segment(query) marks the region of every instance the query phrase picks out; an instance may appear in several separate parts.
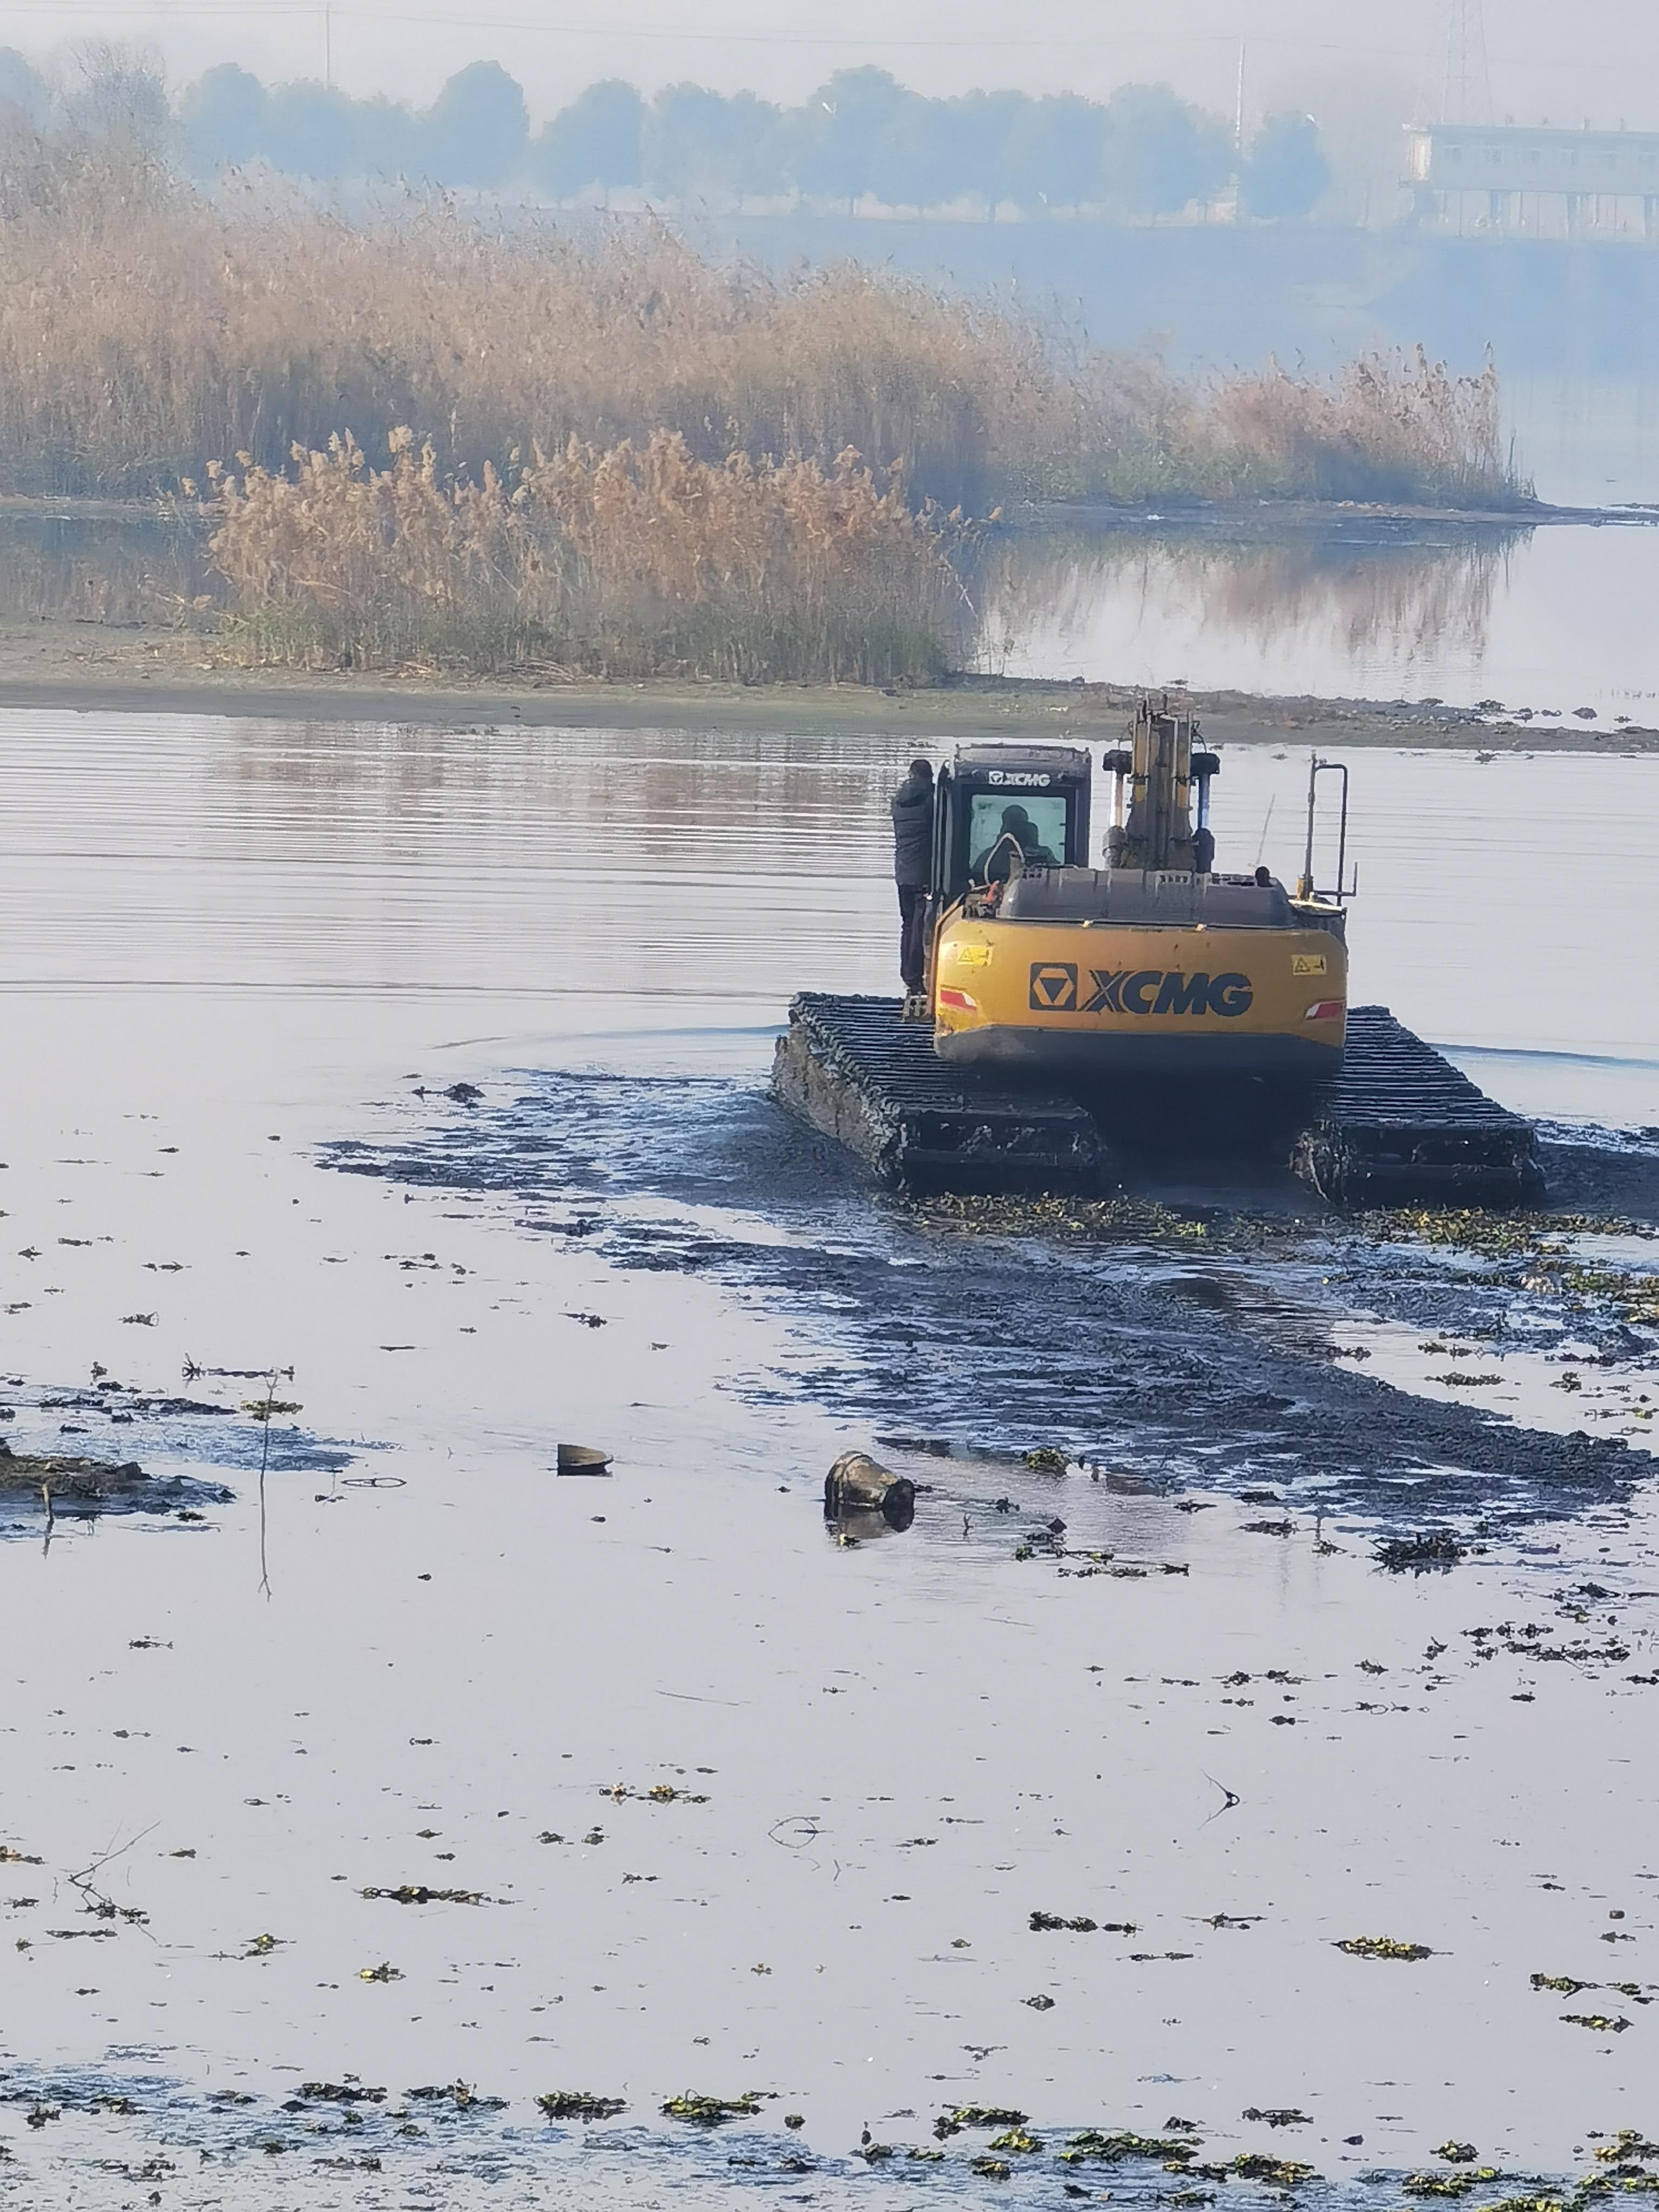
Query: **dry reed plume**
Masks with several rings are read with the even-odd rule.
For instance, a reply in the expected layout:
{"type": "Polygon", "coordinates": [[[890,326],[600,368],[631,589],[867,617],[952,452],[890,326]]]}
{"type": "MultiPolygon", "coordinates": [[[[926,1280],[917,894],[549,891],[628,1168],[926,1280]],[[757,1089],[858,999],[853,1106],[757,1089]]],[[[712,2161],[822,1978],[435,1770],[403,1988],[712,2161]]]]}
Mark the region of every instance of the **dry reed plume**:
{"type": "Polygon", "coordinates": [[[432,438],[441,472],[503,469],[514,447],[644,445],[659,430],[678,433],[700,461],[799,454],[828,470],[849,446],[880,473],[899,464],[914,495],[983,514],[1000,499],[1266,493],[1503,504],[1518,491],[1500,454],[1493,379],[1456,380],[1419,357],[1367,359],[1330,384],[1274,373],[1193,385],[1155,361],[1060,347],[1038,325],[897,276],[847,265],[779,276],[714,267],[659,228],[620,224],[586,245],[546,223],[490,229],[441,204],[410,204],[357,228],[304,205],[208,199],[158,167],[23,143],[0,150],[0,204],[9,281],[0,291],[0,489],[152,495],[238,450],[270,471],[347,432],[377,451],[401,423],[432,438]]]}
{"type": "Polygon", "coordinates": [[[294,449],[292,476],[266,471],[245,453],[240,476],[214,471],[217,524],[210,550],[235,594],[227,639],[252,659],[381,667],[461,663],[473,669],[538,665],[608,677],[684,674],[738,681],[929,681],[942,675],[961,593],[948,555],[958,526],[928,510],[913,513],[896,477],[882,486],[849,449],[826,469],[812,460],[702,462],[675,432],[600,452],[574,441],[502,477],[488,463],[477,478],[442,479],[434,447],[398,428],[386,469],[372,469],[352,437],[336,435],[325,451],[294,449]]]}

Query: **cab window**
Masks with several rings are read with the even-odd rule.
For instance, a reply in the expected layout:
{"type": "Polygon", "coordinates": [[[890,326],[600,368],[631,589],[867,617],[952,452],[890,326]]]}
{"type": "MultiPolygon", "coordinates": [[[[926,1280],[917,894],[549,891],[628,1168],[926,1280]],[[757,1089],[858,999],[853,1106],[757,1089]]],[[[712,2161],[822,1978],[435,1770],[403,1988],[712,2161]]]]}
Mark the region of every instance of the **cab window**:
{"type": "Polygon", "coordinates": [[[1067,801],[1064,795],[1034,794],[1016,799],[998,793],[975,793],[971,799],[969,841],[970,877],[984,882],[988,863],[994,876],[1006,877],[1015,843],[1027,866],[1061,866],[1066,861],[1067,801]]]}

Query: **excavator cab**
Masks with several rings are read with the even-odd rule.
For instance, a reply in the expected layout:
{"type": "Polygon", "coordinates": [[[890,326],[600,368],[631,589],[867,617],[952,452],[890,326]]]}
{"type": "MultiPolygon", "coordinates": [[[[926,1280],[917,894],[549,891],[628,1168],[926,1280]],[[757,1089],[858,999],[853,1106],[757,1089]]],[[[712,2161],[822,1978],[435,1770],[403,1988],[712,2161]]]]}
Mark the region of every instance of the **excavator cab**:
{"type": "Polygon", "coordinates": [[[1089,849],[1091,757],[1082,750],[988,744],[961,749],[954,761],[942,768],[936,781],[932,896],[934,917],[959,902],[994,908],[1002,885],[1031,868],[1086,866],[1089,849]]]}

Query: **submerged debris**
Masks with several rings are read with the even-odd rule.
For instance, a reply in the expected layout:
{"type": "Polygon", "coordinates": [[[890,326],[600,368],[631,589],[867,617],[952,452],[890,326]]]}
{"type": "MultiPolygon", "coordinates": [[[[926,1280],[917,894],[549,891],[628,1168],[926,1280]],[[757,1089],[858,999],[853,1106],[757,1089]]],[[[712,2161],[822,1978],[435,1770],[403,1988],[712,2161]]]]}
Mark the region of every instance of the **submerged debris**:
{"type": "Polygon", "coordinates": [[[893,1473],[861,1451],[849,1450],[837,1457],[824,1480],[823,1509],[826,1519],[837,1521],[850,1514],[872,1513],[880,1515],[892,1528],[906,1530],[915,1520],[915,1484],[893,1473]]]}
{"type": "Polygon", "coordinates": [[[168,1513],[183,1506],[230,1503],[233,1493],[222,1485],[179,1476],[151,1477],[137,1462],[117,1462],[78,1455],[19,1454],[0,1438],[0,1504],[38,1506],[46,1514],[88,1516],[108,1510],[168,1513]]]}

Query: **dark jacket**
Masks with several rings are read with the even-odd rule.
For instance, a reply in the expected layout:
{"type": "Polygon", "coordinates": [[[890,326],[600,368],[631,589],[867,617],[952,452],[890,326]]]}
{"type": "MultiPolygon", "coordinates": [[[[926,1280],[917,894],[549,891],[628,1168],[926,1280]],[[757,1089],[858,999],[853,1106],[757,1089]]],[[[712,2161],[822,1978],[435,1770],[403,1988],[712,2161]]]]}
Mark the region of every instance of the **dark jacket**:
{"type": "Polygon", "coordinates": [[[894,872],[896,883],[902,888],[926,888],[930,876],[934,789],[932,782],[908,775],[891,799],[895,846],[894,872]]]}

